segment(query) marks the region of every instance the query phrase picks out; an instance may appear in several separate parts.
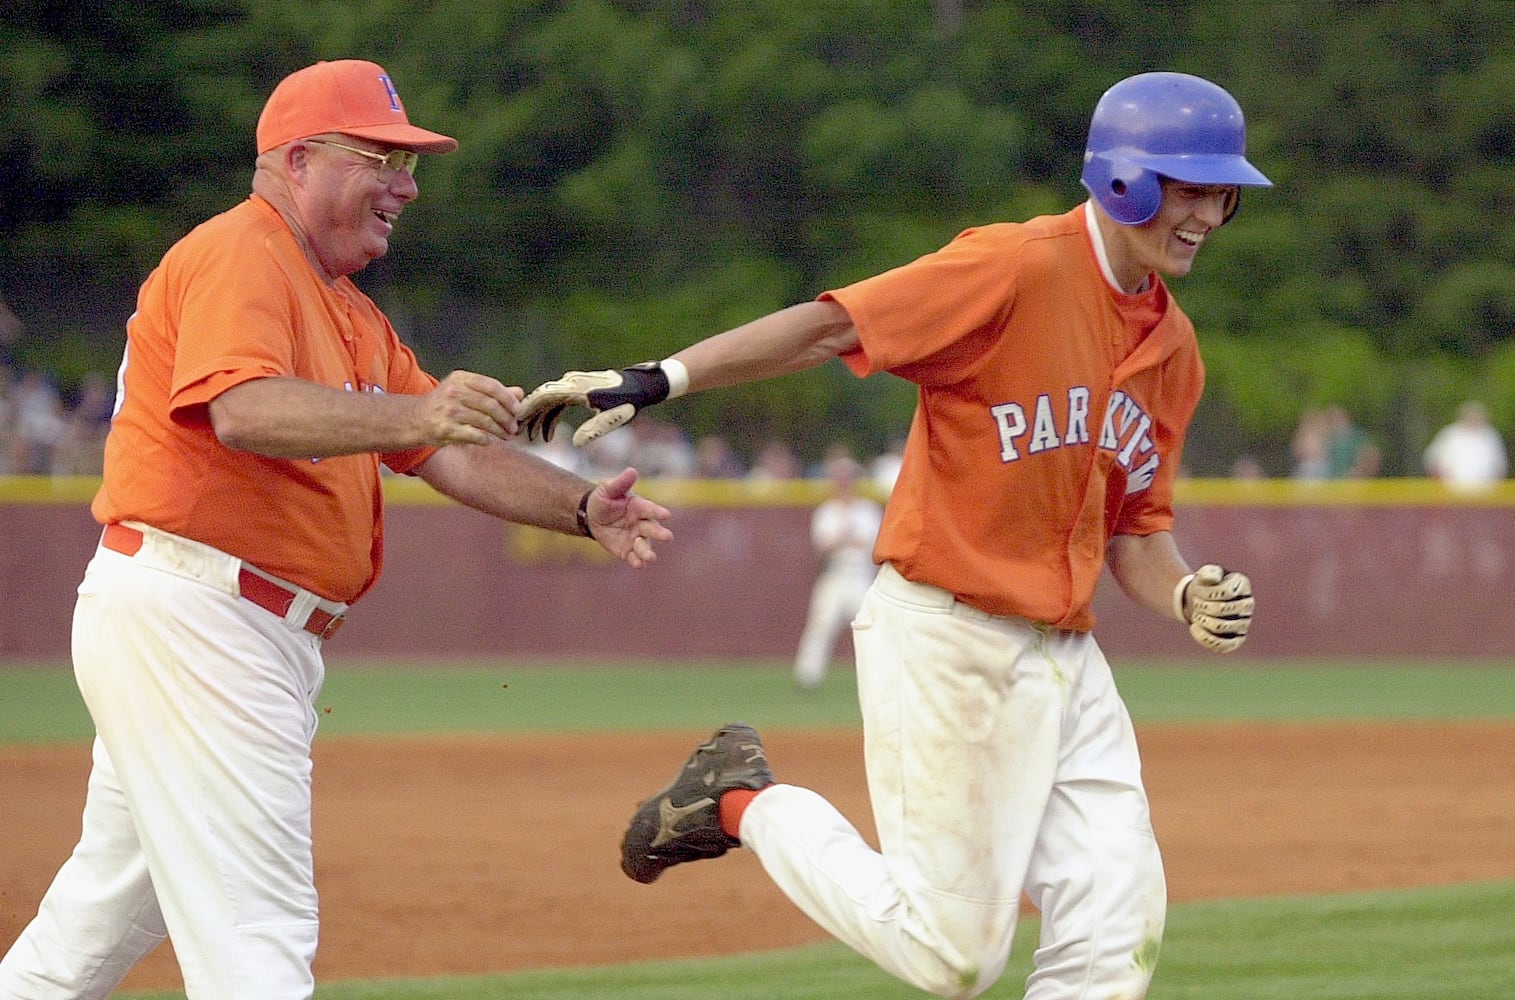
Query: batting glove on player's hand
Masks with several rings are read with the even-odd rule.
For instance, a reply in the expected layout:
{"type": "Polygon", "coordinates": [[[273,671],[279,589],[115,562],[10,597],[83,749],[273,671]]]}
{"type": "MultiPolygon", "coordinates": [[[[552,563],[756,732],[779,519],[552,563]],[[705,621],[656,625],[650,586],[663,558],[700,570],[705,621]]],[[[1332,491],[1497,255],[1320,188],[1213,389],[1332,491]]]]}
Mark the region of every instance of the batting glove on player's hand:
{"type": "Polygon", "coordinates": [[[1241,573],[1224,570],[1220,565],[1208,564],[1183,577],[1174,589],[1174,607],[1177,617],[1189,624],[1189,632],[1196,642],[1215,652],[1226,653],[1235,651],[1244,642],[1252,620],[1254,604],[1250,579],[1241,573]]]}
{"type": "Polygon", "coordinates": [[[585,406],[594,413],[574,433],[573,444],[580,447],[627,423],[642,409],[665,400],[670,392],[670,380],[659,363],[651,362],[622,369],[589,372],[569,371],[559,378],[543,383],[526,396],[516,415],[529,440],[550,441],[563,412],[570,406],[585,406]]]}

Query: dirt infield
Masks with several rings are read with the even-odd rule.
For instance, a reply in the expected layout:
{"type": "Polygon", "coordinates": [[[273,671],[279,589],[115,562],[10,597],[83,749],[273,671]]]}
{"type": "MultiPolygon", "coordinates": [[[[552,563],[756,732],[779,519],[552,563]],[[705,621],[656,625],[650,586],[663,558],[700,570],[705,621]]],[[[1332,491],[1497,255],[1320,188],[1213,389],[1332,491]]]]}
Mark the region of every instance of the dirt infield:
{"type": "MultiPolygon", "coordinates": [[[[317,974],[323,979],[490,972],[780,948],[826,938],[773,888],[749,854],[676,869],[650,888],[630,882],[617,869],[619,835],[638,797],[664,784],[701,733],[333,740],[318,742],[316,756],[316,861],[324,915],[317,974]]],[[[1515,877],[1514,723],[1440,725],[1145,726],[1140,730],[1147,780],[1174,900],[1414,886],[1515,877]]],[[[76,838],[88,764],[88,748],[0,748],[0,949],[13,940],[76,838]]],[[[764,734],[775,771],[782,779],[815,788],[834,800],[865,832],[871,832],[860,768],[860,736],[854,732],[773,731],[764,734]]],[[[127,980],[128,989],[179,985],[172,954],[166,946],[148,957],[127,980]]]]}

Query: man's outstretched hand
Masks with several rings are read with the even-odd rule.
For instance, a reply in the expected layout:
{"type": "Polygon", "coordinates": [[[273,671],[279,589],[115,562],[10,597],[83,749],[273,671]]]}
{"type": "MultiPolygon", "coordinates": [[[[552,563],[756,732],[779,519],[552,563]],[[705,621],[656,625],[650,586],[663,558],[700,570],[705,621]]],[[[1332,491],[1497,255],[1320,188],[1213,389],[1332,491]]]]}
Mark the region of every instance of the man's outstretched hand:
{"type": "Polygon", "coordinates": [[[665,523],[671,518],[670,510],[630,491],[639,476],[635,468],[627,468],[616,476],[595,486],[589,495],[586,512],[591,536],[608,551],[635,568],[642,568],[656,560],[655,542],[667,542],[674,536],[665,523]]]}

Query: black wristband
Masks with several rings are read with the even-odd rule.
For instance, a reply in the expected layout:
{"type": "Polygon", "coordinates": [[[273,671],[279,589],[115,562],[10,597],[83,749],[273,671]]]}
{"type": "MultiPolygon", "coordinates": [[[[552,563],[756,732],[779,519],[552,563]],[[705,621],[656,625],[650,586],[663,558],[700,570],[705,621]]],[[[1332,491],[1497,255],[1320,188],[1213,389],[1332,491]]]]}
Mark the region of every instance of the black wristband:
{"type": "Polygon", "coordinates": [[[585,492],[581,498],[576,511],[576,519],[579,532],[585,537],[594,538],[590,525],[587,508],[590,496],[593,491],[593,486],[591,489],[585,492]]]}

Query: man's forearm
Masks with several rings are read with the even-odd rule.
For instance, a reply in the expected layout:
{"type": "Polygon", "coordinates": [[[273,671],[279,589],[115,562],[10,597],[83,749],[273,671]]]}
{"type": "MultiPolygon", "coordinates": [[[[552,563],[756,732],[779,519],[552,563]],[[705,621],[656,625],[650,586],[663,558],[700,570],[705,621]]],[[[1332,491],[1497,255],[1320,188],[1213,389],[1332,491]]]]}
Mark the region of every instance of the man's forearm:
{"type": "Polygon", "coordinates": [[[418,475],[440,492],[469,507],[504,520],[571,534],[579,534],[576,513],[580,499],[594,484],[515,445],[498,441],[485,445],[452,445],[441,448],[415,470],[418,475]]]}
{"type": "Polygon", "coordinates": [[[404,450],[425,444],[415,415],[419,397],[394,394],[348,392],[293,377],[268,377],[245,382],[225,391],[209,403],[209,418],[219,439],[229,447],[270,457],[309,458],[404,450]]]}

